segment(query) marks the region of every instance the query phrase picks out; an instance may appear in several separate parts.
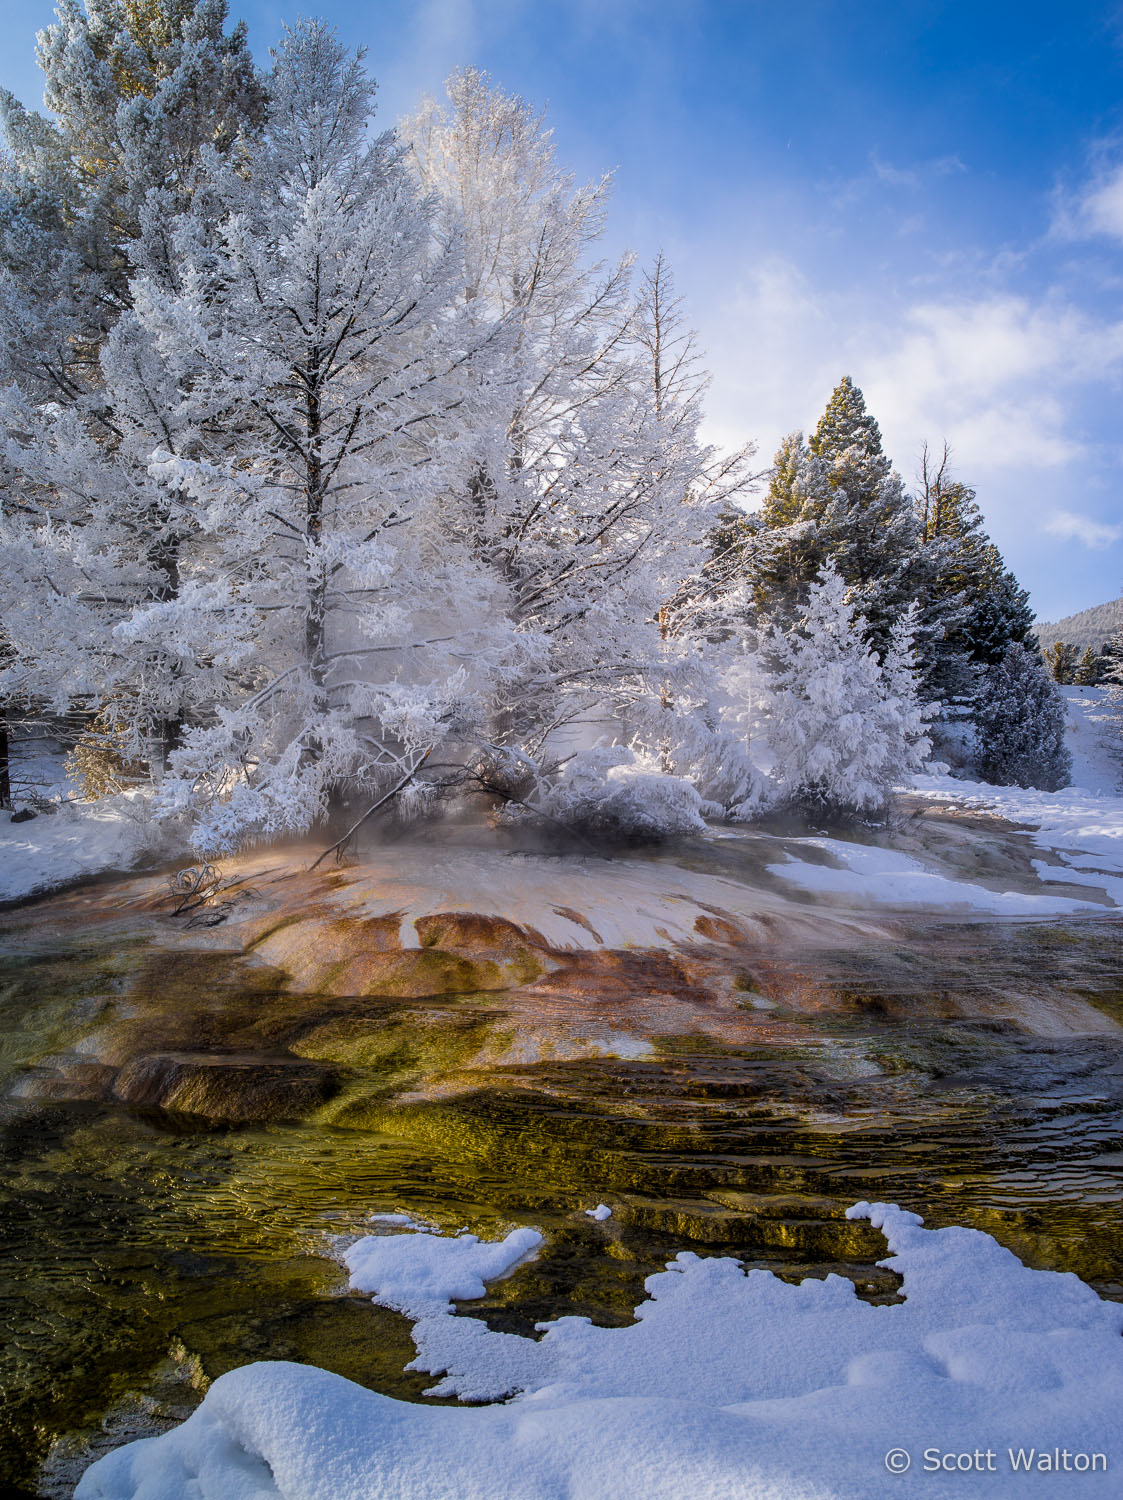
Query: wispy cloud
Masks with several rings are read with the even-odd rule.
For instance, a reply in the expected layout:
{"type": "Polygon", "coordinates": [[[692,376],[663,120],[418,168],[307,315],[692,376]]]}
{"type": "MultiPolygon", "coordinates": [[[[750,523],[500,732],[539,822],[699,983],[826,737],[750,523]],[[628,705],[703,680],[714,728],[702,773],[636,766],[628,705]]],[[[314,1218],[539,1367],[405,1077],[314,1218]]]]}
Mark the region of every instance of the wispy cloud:
{"type": "Polygon", "coordinates": [[[1111,545],[1123,538],[1123,526],[1104,523],[1083,515],[1066,510],[1056,510],[1043,527],[1049,534],[1065,539],[1077,540],[1090,549],[1097,549],[1111,545]]]}
{"type": "Polygon", "coordinates": [[[1055,197],[1052,230],[1056,237],[1069,240],[1082,240],[1100,236],[1123,241],[1123,162],[1111,159],[1118,154],[1118,142],[1110,146],[1101,144],[1097,151],[1101,159],[1098,168],[1074,192],[1058,191],[1055,197]]]}
{"type": "Polygon", "coordinates": [[[900,168],[875,156],[872,160],[872,170],[877,180],[890,186],[906,188],[914,188],[920,186],[920,175],[916,170],[909,168],[900,168]]]}

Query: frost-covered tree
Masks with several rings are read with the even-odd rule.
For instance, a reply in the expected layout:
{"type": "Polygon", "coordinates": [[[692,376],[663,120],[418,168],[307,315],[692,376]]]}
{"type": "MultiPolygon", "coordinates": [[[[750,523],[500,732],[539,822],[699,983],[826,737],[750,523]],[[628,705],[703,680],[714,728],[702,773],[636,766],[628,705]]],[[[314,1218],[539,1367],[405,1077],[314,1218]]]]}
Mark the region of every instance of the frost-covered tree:
{"type": "Polygon", "coordinates": [[[226,32],[226,0],[86,0],[61,0],[55,22],[38,35],[47,117],[26,109],[9,93],[0,92],[0,117],[11,156],[0,176],[0,350],[26,391],[68,403],[86,396],[95,407],[100,378],[97,361],[107,333],[130,301],[137,242],[146,238],[149,267],[172,252],[163,230],[172,216],[186,207],[202,173],[204,153],[230,154],[259,125],[264,98],[241,24],[226,32]]]}
{"type": "Polygon", "coordinates": [[[437,235],[430,202],[418,194],[393,136],[367,137],[373,85],[323,26],[302,23],[275,54],[265,137],[250,161],[231,171],[217,157],[187,211],[166,228],[178,264],[173,285],[158,272],[133,277],[130,310],[116,322],[101,361],[122,441],[112,451],[91,441],[73,412],[19,411],[8,425],[27,428],[14,453],[27,521],[9,547],[29,586],[24,609],[9,608],[26,641],[24,676],[37,669],[60,696],[109,694],[140,740],[168,716],[178,724],[162,801],[195,814],[199,844],[220,851],[251,835],[306,830],[337,794],[378,788],[402,774],[458,719],[466,662],[500,641],[475,637],[462,605],[487,599],[444,522],[486,421],[488,374],[501,357],[502,322],[474,329],[456,309],[462,265],[457,245],[437,235]],[[35,644],[35,614],[56,620],[66,660],[35,644]]]}
{"type": "MultiPolygon", "coordinates": [[[[263,93],[248,51],[244,25],[227,32],[225,0],[90,0],[86,7],[63,0],[55,24],[40,32],[38,53],[50,117],[27,110],[7,92],[0,92],[0,118],[9,152],[0,161],[0,384],[18,382],[6,403],[9,482],[0,520],[7,579],[1,585],[15,612],[5,666],[15,715],[60,704],[91,707],[113,692],[112,651],[101,653],[106,670],[90,670],[90,650],[78,675],[57,661],[65,642],[43,636],[64,623],[105,632],[114,612],[129,599],[175,595],[175,549],[164,504],[151,493],[143,451],[134,451],[100,361],[113,327],[132,302],[131,280],[140,264],[172,274],[167,224],[189,202],[209,159],[234,152],[260,122],[263,93]],[[111,472],[120,501],[116,523],[106,528],[106,509],[87,493],[78,472],[85,467],[95,491],[111,472]],[[61,446],[82,448],[60,462],[57,422],[65,408],[77,415],[61,446]],[[54,599],[35,599],[48,578],[67,591],[54,599]],[[81,620],[62,617],[79,600],[81,620]],[[42,670],[53,647],[56,669],[42,670]]],[[[152,740],[158,756],[174,730],[174,712],[152,740]]]]}
{"type": "Polygon", "coordinates": [[[999,662],[987,670],[976,716],[977,728],[976,763],[981,777],[997,785],[1017,785],[1055,792],[1070,784],[1073,760],[1065,739],[1066,721],[1064,701],[1037,652],[1012,641],[999,662]]]}
{"type": "Polygon", "coordinates": [[[559,167],[541,118],[520,99],[493,88],[485,76],[470,70],[449,80],[447,107],[430,102],[408,127],[419,180],[439,196],[448,233],[460,231],[465,248],[464,312],[471,321],[505,317],[517,331],[509,369],[514,382],[501,439],[481,460],[449,525],[491,577],[513,631],[529,645],[522,674],[509,678],[497,695],[491,733],[495,741],[532,754],[575,733],[583,717],[616,714],[655,749],[686,719],[662,711],[672,699],[678,707],[686,631],[682,614],[670,628],[671,606],[684,580],[700,573],[717,510],[746,479],[746,454],[721,459],[698,442],[702,381],[665,262],[659,261],[633,294],[629,257],[608,265],[593,259],[607,200],[608,180],[577,187],[559,167]]]}
{"type": "Polygon", "coordinates": [[[1102,649],[1101,655],[1103,663],[1101,670],[1101,679],[1113,683],[1123,682],[1123,628],[1112,633],[1102,649]]]}
{"type": "Polygon", "coordinates": [[[857,615],[842,577],[829,567],[811,588],[805,609],[790,630],[772,629],[764,643],[763,727],[774,762],[773,775],[782,799],[811,810],[835,814],[876,812],[884,808],[892,788],[921,767],[931,747],[925,730],[933,710],[918,699],[911,635],[915,612],[908,610],[891,630],[889,643],[880,661],[865,641],[864,621],[857,615]]]}

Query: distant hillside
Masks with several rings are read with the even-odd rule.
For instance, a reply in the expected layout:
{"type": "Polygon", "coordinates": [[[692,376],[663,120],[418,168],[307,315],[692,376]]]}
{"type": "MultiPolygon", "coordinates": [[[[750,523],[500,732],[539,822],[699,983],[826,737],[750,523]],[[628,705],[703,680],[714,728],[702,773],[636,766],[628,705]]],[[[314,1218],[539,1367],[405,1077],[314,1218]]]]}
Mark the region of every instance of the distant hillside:
{"type": "Polygon", "coordinates": [[[1113,632],[1123,627],[1123,597],[1092,607],[1056,622],[1036,622],[1033,629],[1044,645],[1049,645],[1058,640],[1083,648],[1091,646],[1097,649],[1102,646],[1113,632]]]}

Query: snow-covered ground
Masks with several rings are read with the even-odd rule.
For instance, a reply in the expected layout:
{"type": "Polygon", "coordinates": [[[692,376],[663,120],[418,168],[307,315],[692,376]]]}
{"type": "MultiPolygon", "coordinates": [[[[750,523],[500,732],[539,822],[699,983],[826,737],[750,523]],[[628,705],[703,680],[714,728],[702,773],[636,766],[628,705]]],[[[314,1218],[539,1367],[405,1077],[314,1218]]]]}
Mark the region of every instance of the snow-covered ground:
{"type": "Polygon", "coordinates": [[[733,1258],[681,1254],[648,1282],[633,1326],[608,1329],[571,1316],[541,1326],[540,1340],[490,1330],[480,1319],[453,1315],[448,1299],[472,1295],[537,1251],[541,1236],[526,1226],[497,1243],[411,1232],[367,1237],[346,1253],[354,1288],[414,1318],[415,1368],[443,1376],[433,1391],[494,1405],[425,1407],[381,1396],[319,1369],[283,1362],[247,1365],[219,1378],[193,1416],[169,1433],[120,1448],[95,1464],[77,1487],[76,1500],[368,1500],[605,1500],[896,1500],[900,1497],[1116,1497],[1123,1463],[1123,1306],[1103,1301],[1074,1275],[1030,1270],[986,1234],[962,1228],[926,1230],[917,1216],[893,1206],[862,1203],[848,1212],[883,1229],[892,1254],[885,1263],[903,1277],[903,1302],[879,1307],[858,1300],[851,1282],[835,1275],[790,1286],[763,1269],[745,1272],[733,1258]]]}
{"type": "Polygon", "coordinates": [[[915,780],[914,793],[934,801],[949,800],[963,806],[988,811],[1010,822],[1029,826],[1028,838],[1041,849],[1050,851],[1064,862],[1066,869],[1036,861],[1036,868],[1051,880],[1105,890],[1117,906],[1123,906],[1123,689],[1070,687],[1062,689],[1067,705],[1070,746],[1073,754],[1073,785],[1056,793],[958,780],[947,776],[920,776],[915,780]]]}
{"type": "MultiPolygon", "coordinates": [[[[922,864],[919,860],[898,851],[826,837],[799,840],[801,846],[822,851],[836,863],[826,865],[789,858],[786,863],[768,866],[770,872],[804,890],[846,897],[851,905],[866,903],[927,910],[948,909],[1007,916],[1034,916],[1069,915],[1084,911],[1103,910],[1103,903],[1016,890],[996,891],[972,881],[953,879],[922,864]]],[[[1110,876],[1079,875],[1069,870],[1056,871],[1039,861],[1035,864],[1043,878],[1071,881],[1103,889],[1110,876]]],[[[1117,880],[1117,904],[1123,905],[1123,880],[1117,880]]]]}
{"type": "Polygon", "coordinates": [[[34,811],[37,815],[27,821],[13,822],[11,814],[0,810],[0,901],[13,900],[109,870],[128,870],[161,843],[163,832],[153,826],[148,815],[150,794],[142,789],[123,792],[91,802],[82,800],[64,765],[64,752],[50,740],[14,744],[11,772],[15,808],[34,811]]]}
{"type": "Polygon", "coordinates": [[[1116,687],[1081,687],[1072,686],[1059,689],[1066,702],[1069,747],[1073,758],[1073,785],[1085,791],[1100,792],[1108,795],[1123,794],[1123,689],[1116,687]]]}
{"type": "Polygon", "coordinates": [[[42,813],[31,821],[13,824],[9,814],[0,812],[0,901],[14,899],[60,886],[76,879],[114,869],[127,870],[152,847],[152,828],[148,819],[145,793],[131,791],[91,802],[61,801],[52,813],[42,813]]]}

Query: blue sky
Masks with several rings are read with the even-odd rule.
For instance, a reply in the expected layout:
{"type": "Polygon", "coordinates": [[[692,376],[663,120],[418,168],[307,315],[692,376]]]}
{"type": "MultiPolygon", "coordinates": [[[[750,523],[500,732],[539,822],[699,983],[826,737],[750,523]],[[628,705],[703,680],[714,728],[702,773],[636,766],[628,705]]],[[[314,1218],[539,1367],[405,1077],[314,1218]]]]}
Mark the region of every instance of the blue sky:
{"type": "MultiPolygon", "coordinates": [[[[323,0],[319,7],[349,43],[365,43],[388,125],[460,64],[482,66],[503,86],[548,109],[562,159],[582,178],[614,170],[617,190],[605,251],[668,252],[713,372],[706,434],[720,444],[756,439],[764,467],[784,431],[813,424],[840,375],[849,372],[865,392],[898,469],[911,481],[922,442],[951,441],[958,475],[976,486],[991,532],[1047,619],[1123,593],[1123,10],[1117,6],[981,0],[883,0],[845,5],[811,0],[391,0],[375,4],[323,0]]],[[[51,0],[0,0],[5,39],[0,81],[30,103],[40,98],[32,34],[53,17],[51,0]]],[[[285,21],[316,6],[249,0],[230,9],[247,20],[259,61],[285,21]]]]}

